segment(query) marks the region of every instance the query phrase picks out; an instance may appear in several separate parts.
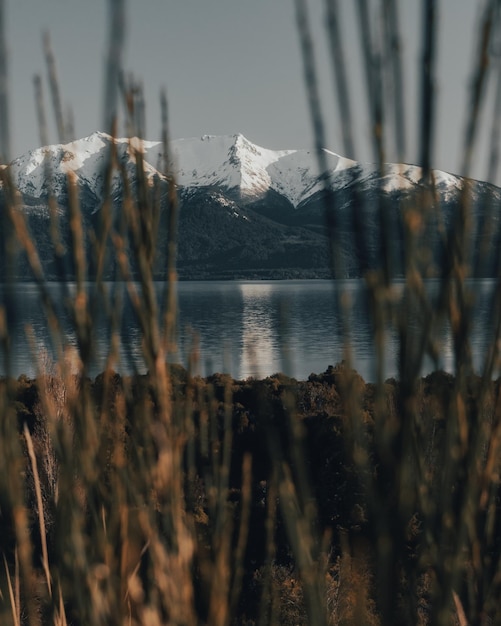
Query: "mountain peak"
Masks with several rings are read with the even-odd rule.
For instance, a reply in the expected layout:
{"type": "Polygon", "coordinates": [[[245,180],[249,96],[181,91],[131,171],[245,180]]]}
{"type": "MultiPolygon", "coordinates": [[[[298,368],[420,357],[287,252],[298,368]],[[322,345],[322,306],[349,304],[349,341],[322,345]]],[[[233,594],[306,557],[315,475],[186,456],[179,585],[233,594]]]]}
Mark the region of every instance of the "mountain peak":
{"type": "Polygon", "coordinates": [[[235,144],[244,145],[255,145],[247,139],[243,134],[239,133],[238,133],[234,135],[233,136],[235,140],[235,144]]]}
{"type": "MultiPolygon", "coordinates": [[[[205,135],[195,138],[174,140],[171,144],[174,167],[179,187],[184,188],[218,187],[224,190],[230,190],[243,200],[261,199],[269,191],[279,192],[296,208],[309,195],[315,193],[319,189],[318,169],[314,151],[300,150],[273,150],[256,145],[240,133],[230,135],[205,135]]],[[[41,197],[47,190],[47,165],[53,179],[51,184],[64,187],[67,174],[73,172],[79,181],[93,187],[102,182],[110,143],[114,142],[121,159],[133,166],[137,148],[143,152],[148,175],[154,175],[161,166],[163,154],[163,144],[134,138],[114,138],[102,131],[97,131],[87,136],[64,144],[55,144],[34,150],[14,160],[10,166],[15,181],[20,190],[27,195],[41,197]]],[[[351,167],[356,163],[327,151],[329,171],[337,171],[351,167]]]]}
{"type": "Polygon", "coordinates": [[[80,139],[75,140],[68,143],[75,143],[75,141],[79,141],[88,143],[92,143],[99,140],[108,142],[112,140],[112,136],[104,131],[94,131],[89,135],[80,139]]]}

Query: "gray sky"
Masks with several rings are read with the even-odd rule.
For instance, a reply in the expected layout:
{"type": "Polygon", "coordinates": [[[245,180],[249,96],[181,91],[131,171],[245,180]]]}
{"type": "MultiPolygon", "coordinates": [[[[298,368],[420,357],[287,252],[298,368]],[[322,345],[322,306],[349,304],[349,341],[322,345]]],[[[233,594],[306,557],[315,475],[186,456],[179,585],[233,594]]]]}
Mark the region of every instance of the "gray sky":
{"type": "MultiPolygon", "coordinates": [[[[166,87],[170,110],[170,131],[173,138],[240,132],[259,146],[278,149],[311,147],[313,141],[305,93],[293,0],[129,0],[124,68],[143,82],[147,104],[147,138],[160,139],[159,91],[166,87]]],[[[42,74],[47,101],[48,92],[41,40],[42,31],[49,30],[56,57],[64,103],[73,110],[76,138],[102,128],[104,67],[107,54],[107,3],[103,0],[6,0],[7,36],[9,58],[12,157],[39,145],[33,91],[33,75],[42,74]]],[[[459,169],[463,132],[480,0],[441,0],[440,5],[440,26],[437,131],[433,163],[436,167],[456,173],[459,169]]],[[[416,72],[420,57],[421,3],[416,0],[397,0],[400,8],[406,84],[406,108],[408,135],[407,162],[417,162],[418,94],[416,72]]],[[[356,126],[356,154],[346,155],[361,160],[372,160],[360,57],[360,46],[353,13],[355,0],[339,0],[344,20],[343,30],[356,126]]],[[[335,103],[323,21],[323,0],[309,0],[322,92],[322,104],[328,130],[327,148],[342,154],[340,122],[335,103]]],[[[486,178],[486,158],[493,94],[490,88],[474,176],[486,178]]],[[[51,117],[51,142],[57,140],[51,117]]],[[[389,148],[386,160],[394,160],[395,154],[389,148]]]]}

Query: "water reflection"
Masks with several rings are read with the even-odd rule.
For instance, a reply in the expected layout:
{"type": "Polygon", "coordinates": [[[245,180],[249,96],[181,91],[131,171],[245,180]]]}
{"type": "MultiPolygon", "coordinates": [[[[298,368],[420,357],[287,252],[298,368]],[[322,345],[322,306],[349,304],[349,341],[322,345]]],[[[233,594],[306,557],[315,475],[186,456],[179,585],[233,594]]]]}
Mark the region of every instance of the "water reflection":
{"type": "MultiPolygon", "coordinates": [[[[195,372],[204,375],[217,371],[230,372],[234,377],[263,376],[282,371],[297,378],[306,378],[310,373],[323,371],[343,358],[345,343],[349,340],[354,365],[366,380],[375,380],[376,375],[372,320],[367,296],[361,280],[346,280],[337,285],[349,303],[345,325],[337,311],[333,283],[329,281],[219,282],[187,282],[178,284],[178,324],[177,349],[171,359],[187,366],[194,343],[198,343],[200,357],[195,364],[195,372]]],[[[35,375],[38,361],[45,368],[55,353],[45,311],[41,305],[38,288],[33,284],[23,284],[15,287],[9,296],[10,310],[10,370],[13,375],[35,375]]],[[[493,335],[491,317],[495,281],[482,280],[470,285],[474,305],[473,326],[470,336],[475,368],[481,372],[493,335]]],[[[123,300],[119,335],[120,345],[118,369],[123,372],[145,371],[139,325],[122,285],[108,285],[108,292],[123,300]]],[[[95,357],[91,374],[95,375],[103,368],[110,350],[111,330],[104,306],[100,306],[93,321],[95,357]]],[[[76,366],[76,342],[68,312],[65,308],[60,285],[52,284],[48,288],[57,308],[57,315],[64,332],[68,367],[76,366]]],[[[435,329],[438,352],[437,363],[426,358],[422,371],[430,371],[438,366],[452,372],[454,368],[454,352],[448,327],[444,324],[435,329]]],[[[384,334],[383,377],[396,376],[399,345],[396,330],[389,327],[384,334]]],[[[407,330],[410,337],[418,341],[421,323],[410,319],[407,330]]],[[[440,285],[431,281],[427,287],[431,295],[438,297],[440,285]]],[[[2,351],[0,363],[0,373],[6,373],[8,364],[2,351]]],[[[164,284],[157,284],[158,296],[162,295],[164,284]]],[[[7,296],[5,289],[0,288],[2,303],[7,296]]],[[[395,287],[402,296],[403,283],[395,287]]]]}
{"type": "Polygon", "coordinates": [[[242,316],[239,361],[239,377],[253,376],[262,377],[270,373],[270,368],[273,372],[280,371],[281,365],[279,339],[279,326],[277,322],[276,309],[274,305],[273,288],[271,284],[250,284],[239,284],[242,301],[242,316]]]}

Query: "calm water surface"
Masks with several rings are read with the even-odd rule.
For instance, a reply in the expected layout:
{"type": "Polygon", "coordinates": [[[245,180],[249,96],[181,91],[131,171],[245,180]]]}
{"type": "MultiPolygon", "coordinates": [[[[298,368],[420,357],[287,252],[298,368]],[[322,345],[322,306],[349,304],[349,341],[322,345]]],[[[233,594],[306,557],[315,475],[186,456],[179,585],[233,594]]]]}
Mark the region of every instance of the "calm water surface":
{"type": "MultiPolygon", "coordinates": [[[[341,316],[336,313],[333,282],[329,281],[242,281],[214,282],[183,282],[178,284],[178,318],[177,351],[171,359],[186,366],[194,346],[198,346],[197,373],[204,375],[218,371],[230,372],[235,378],[262,377],[281,371],[297,378],[306,378],[311,372],[321,372],[343,359],[344,338],[341,316]]],[[[52,357],[53,349],[45,312],[36,284],[15,285],[10,296],[12,307],[10,335],[10,373],[17,376],[22,373],[32,376],[36,375],[37,363],[45,366],[52,357]]],[[[347,318],[354,366],[368,382],[375,379],[373,331],[363,284],[361,280],[348,280],[338,284],[351,302],[347,318]]],[[[124,373],[146,370],[142,359],[141,336],[138,324],[121,284],[107,284],[109,295],[121,295],[124,303],[119,309],[121,317],[121,360],[118,368],[124,373]]],[[[475,295],[474,322],[471,337],[475,366],[480,369],[491,338],[489,319],[494,281],[484,280],[472,283],[471,288],[475,295]]],[[[109,350],[110,332],[104,299],[93,317],[94,341],[96,347],[92,375],[101,371],[109,350]]],[[[60,285],[53,284],[48,286],[63,326],[66,343],[70,348],[76,344],[70,321],[64,307],[64,297],[60,285]]],[[[385,336],[384,377],[397,375],[398,346],[396,333],[389,328],[385,336]]],[[[452,347],[446,327],[436,334],[440,351],[438,366],[453,371],[452,347]]],[[[7,363],[2,350],[1,373],[6,373],[7,363]]],[[[430,360],[424,363],[424,371],[431,371],[435,366],[430,360]]],[[[157,283],[157,291],[160,296],[164,286],[157,283]]],[[[4,302],[7,293],[3,287],[0,292],[4,302]]],[[[430,283],[430,290],[436,290],[438,284],[430,283]]]]}

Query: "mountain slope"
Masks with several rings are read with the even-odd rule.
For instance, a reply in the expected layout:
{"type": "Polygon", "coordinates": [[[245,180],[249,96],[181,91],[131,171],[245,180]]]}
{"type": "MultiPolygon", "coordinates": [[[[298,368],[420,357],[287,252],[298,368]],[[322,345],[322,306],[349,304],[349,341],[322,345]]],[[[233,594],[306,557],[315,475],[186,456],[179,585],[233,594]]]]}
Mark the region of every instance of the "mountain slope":
{"type": "MultiPolygon", "coordinates": [[[[416,207],[416,198],[423,188],[420,168],[410,165],[387,164],[382,173],[370,164],[360,164],[326,150],[327,171],[319,173],[315,152],[306,150],[271,150],[254,145],[241,135],[227,136],[207,136],[172,141],[170,168],[175,174],[180,202],[178,269],[184,278],[247,277],[327,276],[329,272],[329,254],[326,206],[330,207],[331,232],[339,244],[343,275],[354,276],[380,265],[385,237],[391,241],[395,273],[402,272],[404,252],[403,213],[416,207]]],[[[67,276],[72,277],[71,244],[68,213],[68,175],[77,182],[85,231],[89,277],[93,276],[94,259],[91,242],[100,227],[100,210],[106,196],[111,197],[116,225],[120,221],[125,176],[131,189],[137,194],[137,165],[140,151],[144,171],[152,191],[160,200],[160,225],[156,233],[158,253],[157,278],[163,277],[168,220],[165,215],[168,179],[164,174],[163,144],[135,139],[113,139],[105,133],[94,134],[66,145],[54,145],[32,151],[14,160],[9,166],[12,179],[21,193],[22,205],[48,277],[59,278],[50,237],[48,202],[51,193],[57,200],[67,276]],[[113,152],[116,162],[107,188],[107,169],[113,152]]],[[[440,265],[444,252],[444,239],[434,226],[441,221],[446,232],[451,229],[458,213],[460,197],[466,183],[461,177],[434,170],[436,200],[433,217],[426,216],[419,234],[431,251],[431,264],[440,265]]],[[[497,187],[476,181],[467,181],[473,214],[472,245],[495,245],[499,222],[496,211],[487,230],[482,228],[491,206],[501,201],[501,192],[497,187]]],[[[117,276],[111,253],[104,274],[110,278],[117,276]]],[[[29,275],[25,259],[21,258],[18,272],[21,278],[29,275]]]]}

